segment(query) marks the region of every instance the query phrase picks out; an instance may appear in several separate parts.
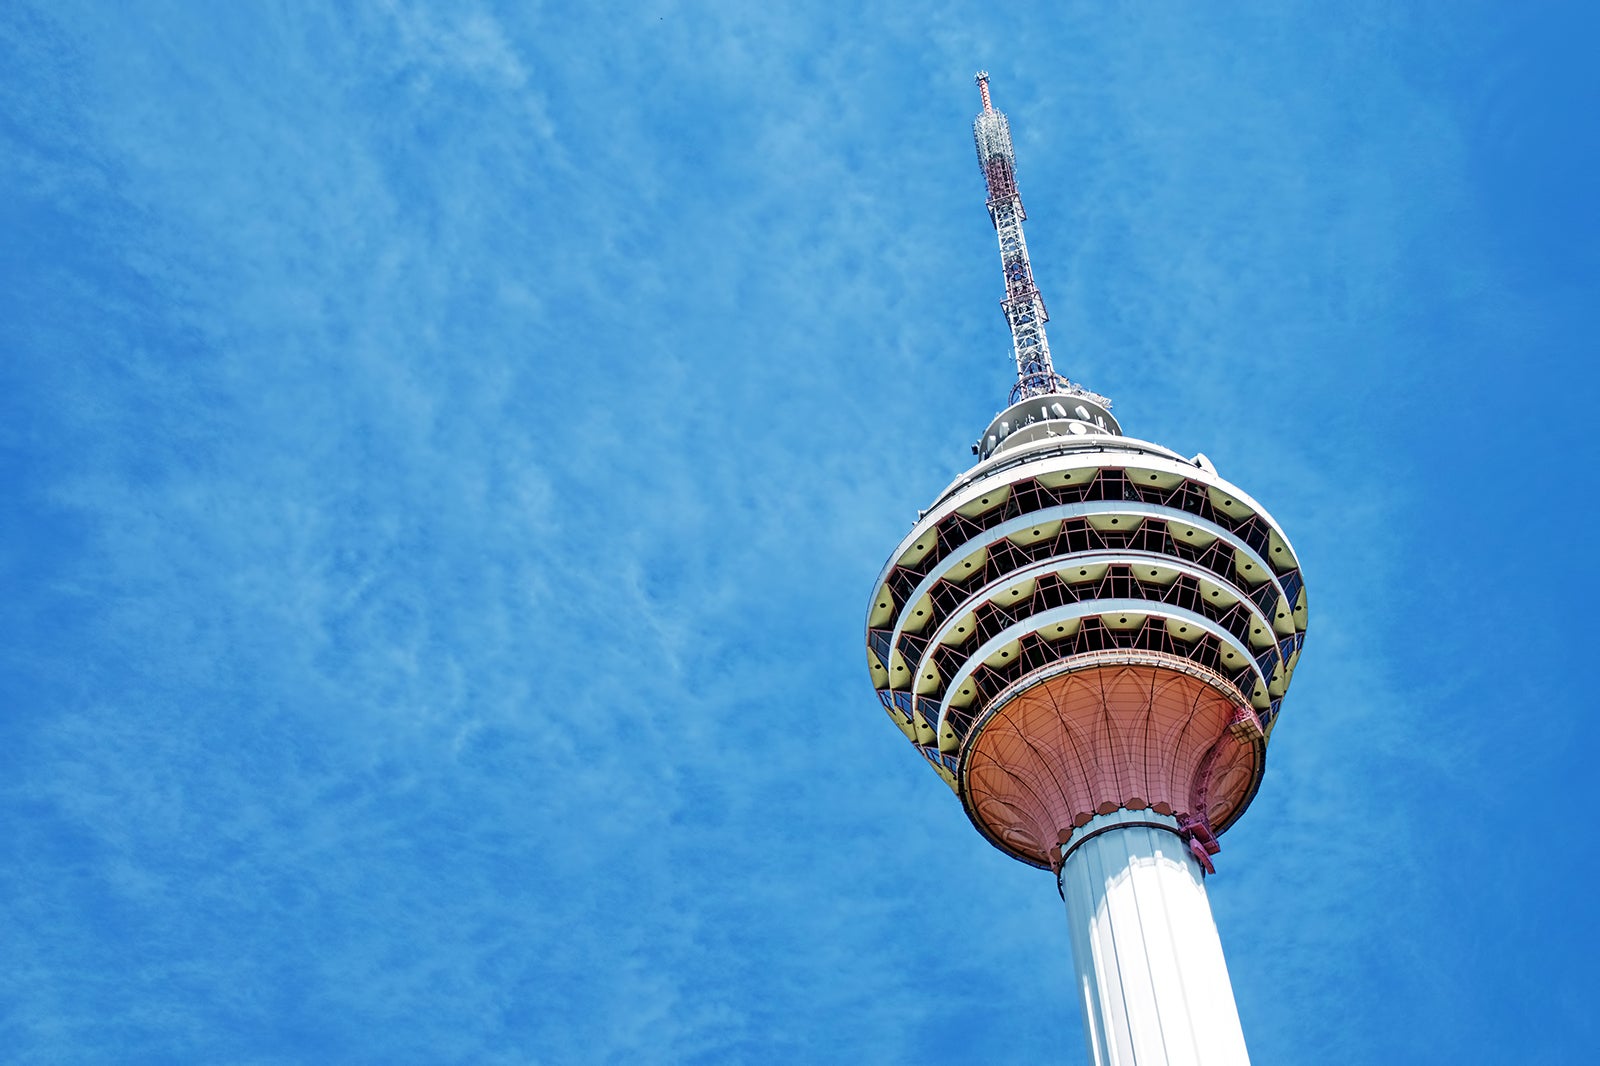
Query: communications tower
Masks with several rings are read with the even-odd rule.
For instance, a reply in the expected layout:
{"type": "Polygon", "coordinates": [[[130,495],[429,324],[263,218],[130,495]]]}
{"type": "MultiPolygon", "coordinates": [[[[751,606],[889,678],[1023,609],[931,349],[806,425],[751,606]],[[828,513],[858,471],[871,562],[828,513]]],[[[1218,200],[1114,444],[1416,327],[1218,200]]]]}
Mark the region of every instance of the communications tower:
{"type": "Polygon", "coordinates": [[[1054,873],[1066,907],[1090,1061],[1099,1064],[1237,1064],[1249,1061],[1205,885],[1221,835],[1247,809],[1263,778],[1267,745],[1304,640],[1307,602],[1299,563],[1282,529],[1255,500],[1219,476],[1210,461],[1125,435],[1107,400],[1057,373],[1045,335],[1046,309],[1030,270],[1008,121],[990,101],[987,72],[977,74],[983,105],[973,129],[1000,249],[1017,376],[1008,401],[972,447],[978,462],[943,491],[894,551],[877,581],[867,618],[868,669],[887,714],[958,797],[974,826],[1001,852],[1054,873]]]}

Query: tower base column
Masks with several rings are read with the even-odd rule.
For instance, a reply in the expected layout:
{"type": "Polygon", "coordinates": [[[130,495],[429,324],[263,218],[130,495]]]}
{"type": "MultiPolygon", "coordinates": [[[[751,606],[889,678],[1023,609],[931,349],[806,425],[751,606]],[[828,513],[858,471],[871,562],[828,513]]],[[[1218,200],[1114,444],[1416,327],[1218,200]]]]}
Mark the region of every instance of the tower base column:
{"type": "Polygon", "coordinates": [[[1068,915],[1076,974],[1090,1061],[1098,1066],[1247,1066],[1248,1058],[1231,985],[1199,864],[1178,832],[1177,819],[1152,812],[1121,809],[1095,818],[1071,834],[1058,878],[1068,915]]]}

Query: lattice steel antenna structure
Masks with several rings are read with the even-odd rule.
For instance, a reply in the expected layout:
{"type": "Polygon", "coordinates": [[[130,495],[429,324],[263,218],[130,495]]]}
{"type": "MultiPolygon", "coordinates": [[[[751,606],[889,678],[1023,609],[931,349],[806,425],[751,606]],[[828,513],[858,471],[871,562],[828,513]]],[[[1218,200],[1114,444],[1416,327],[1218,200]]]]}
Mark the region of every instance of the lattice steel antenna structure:
{"type": "Polygon", "coordinates": [[[978,74],[983,106],[973,128],[1007,283],[1003,307],[1012,335],[1018,377],[1009,401],[972,448],[979,461],[944,490],[891,555],[876,583],[866,623],[868,669],[888,716],[959,798],[973,825],[997,848],[1020,861],[1055,872],[1066,907],[1091,1062],[1240,1064],[1249,1061],[1205,886],[1220,835],[1239,818],[1260,788],[1267,746],[1305,638],[1306,594],[1298,560],[1283,531],[1258,502],[1219,476],[1211,463],[1124,434],[1107,401],[1055,372],[1044,330],[1046,314],[1028,261],[1009,125],[990,100],[987,73],[978,74]]]}

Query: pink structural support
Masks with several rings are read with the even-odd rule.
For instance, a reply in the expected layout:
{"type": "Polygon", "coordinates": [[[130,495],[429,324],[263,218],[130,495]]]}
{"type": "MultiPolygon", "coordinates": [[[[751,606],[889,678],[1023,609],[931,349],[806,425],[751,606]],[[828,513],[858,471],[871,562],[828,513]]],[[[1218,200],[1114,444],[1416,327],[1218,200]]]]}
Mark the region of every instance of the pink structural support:
{"type": "Polygon", "coordinates": [[[1239,698],[1200,676],[1153,661],[1101,665],[1065,673],[1027,688],[995,710],[975,731],[963,782],[968,811],[980,829],[1001,845],[1048,865],[1077,828],[1116,809],[1149,810],[1203,830],[1202,845],[1213,838],[1207,826],[1224,822],[1245,799],[1254,778],[1250,772],[1216,775],[1217,766],[1253,765],[1258,748],[1229,730],[1239,698]]]}

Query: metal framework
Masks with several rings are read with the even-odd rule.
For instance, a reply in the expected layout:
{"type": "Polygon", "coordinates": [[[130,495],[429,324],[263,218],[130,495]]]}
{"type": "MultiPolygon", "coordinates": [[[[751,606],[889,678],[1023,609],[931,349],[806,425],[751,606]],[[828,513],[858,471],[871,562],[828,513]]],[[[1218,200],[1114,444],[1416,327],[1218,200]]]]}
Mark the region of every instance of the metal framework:
{"type": "Polygon", "coordinates": [[[987,208],[997,233],[1006,288],[1002,308],[1012,334],[1018,380],[1011,390],[1010,402],[1050,394],[1083,396],[1109,408],[1110,400],[1077,385],[1055,371],[1045,330],[1048,314],[1041,294],[1034,281],[1022,224],[1027,217],[1016,184],[1015,154],[1006,116],[991,105],[987,71],[979,71],[975,77],[982,99],[983,109],[974,121],[974,141],[988,193],[987,208]]]}

